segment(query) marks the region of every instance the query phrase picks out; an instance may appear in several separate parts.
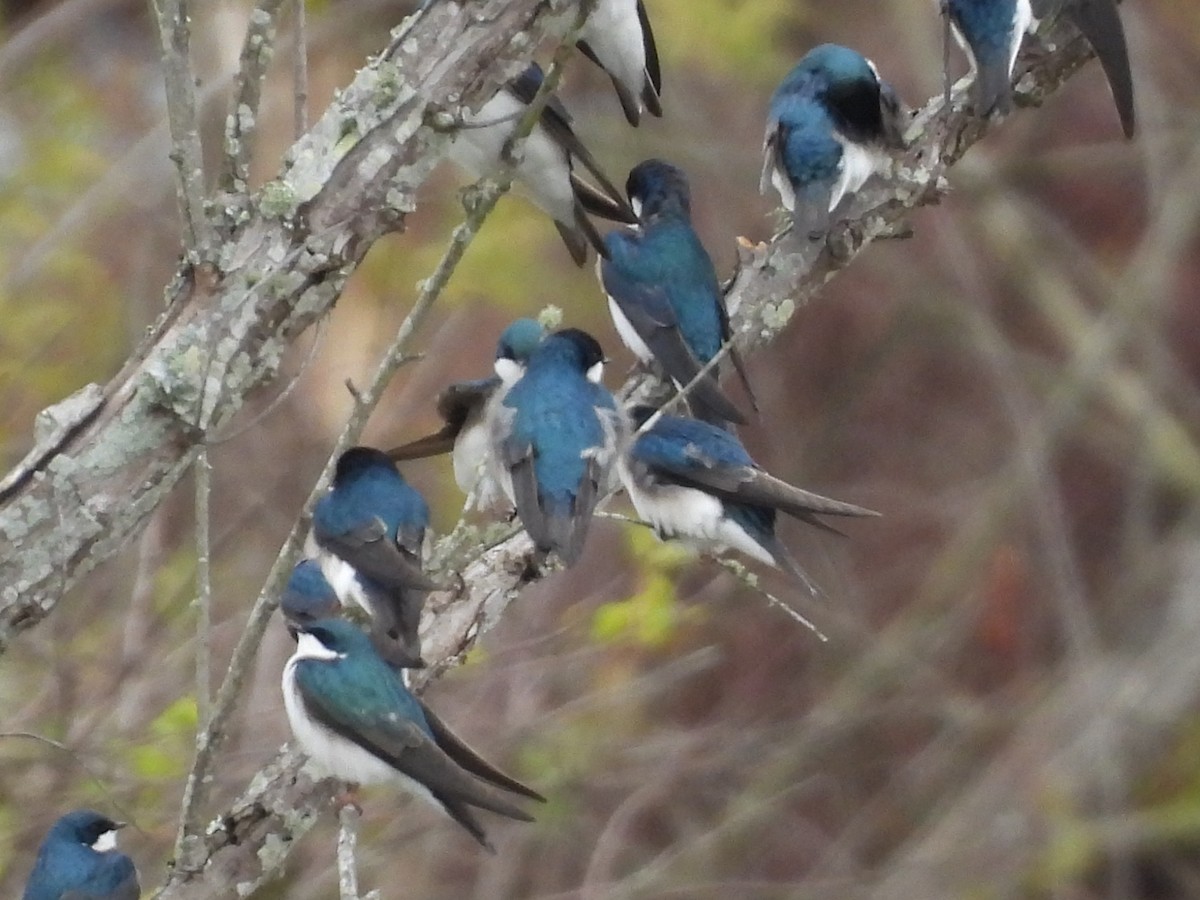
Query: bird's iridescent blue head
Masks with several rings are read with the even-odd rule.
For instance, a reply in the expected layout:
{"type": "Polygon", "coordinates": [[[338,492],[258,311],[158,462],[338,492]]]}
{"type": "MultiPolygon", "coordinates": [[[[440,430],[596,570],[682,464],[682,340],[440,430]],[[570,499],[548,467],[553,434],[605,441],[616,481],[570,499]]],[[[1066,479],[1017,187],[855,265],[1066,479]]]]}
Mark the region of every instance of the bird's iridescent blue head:
{"type": "Polygon", "coordinates": [[[125,824],[116,822],[100,813],[89,809],[80,809],[66,814],[56,821],[46,836],[69,842],[82,844],[102,853],[115,847],[115,833],[125,824]]]}
{"type": "Polygon", "coordinates": [[[539,322],[530,318],[519,318],[511,323],[502,333],[497,344],[496,359],[505,359],[524,364],[541,342],[546,333],[539,322]]]}
{"type": "Polygon", "coordinates": [[[878,84],[879,79],[878,74],[873,65],[866,57],[856,51],[841,45],[827,43],[819,45],[808,52],[799,62],[789,78],[798,73],[804,77],[826,85],[841,84],[858,81],[878,84]]]}
{"type": "Polygon", "coordinates": [[[354,480],[364,474],[375,471],[382,472],[386,471],[399,478],[399,471],[395,463],[382,451],[377,448],[358,446],[347,450],[340,456],[336,465],[333,482],[336,487],[354,480]]]}
{"type": "Polygon", "coordinates": [[[626,182],[626,192],[633,208],[641,220],[645,221],[663,213],[680,215],[690,219],[690,190],[686,175],[680,168],[659,159],[651,159],[641,162],[631,170],[626,182]]]}
{"type": "Polygon", "coordinates": [[[567,360],[573,367],[577,367],[582,373],[589,373],[606,361],[602,348],[596,339],[587,332],[574,328],[558,330],[544,340],[540,354],[544,354],[567,360]]]}
{"type": "Polygon", "coordinates": [[[337,615],[340,608],[338,597],[322,572],[319,563],[312,559],[305,559],[296,565],[283,591],[279,607],[290,624],[303,624],[337,615]]]}

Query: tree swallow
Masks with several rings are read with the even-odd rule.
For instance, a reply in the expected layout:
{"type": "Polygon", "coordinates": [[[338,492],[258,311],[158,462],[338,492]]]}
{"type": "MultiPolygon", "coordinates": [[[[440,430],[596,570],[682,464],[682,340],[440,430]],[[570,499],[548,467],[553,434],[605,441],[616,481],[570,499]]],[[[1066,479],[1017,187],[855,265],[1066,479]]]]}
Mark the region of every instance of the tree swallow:
{"type": "Polygon", "coordinates": [[[319,562],[314,559],[304,559],[297,563],[280,597],[280,608],[288,622],[297,625],[305,625],[318,620],[337,616],[342,606],[337,594],[329,583],[322,571],[319,562]]]}
{"type": "Polygon", "coordinates": [[[494,366],[495,374],[489,377],[452,384],[437,397],[437,410],[445,424],[438,432],[389,450],[387,456],[398,461],[432,456],[451,452],[456,483],[465,494],[473,498],[477,508],[489,508],[499,502],[503,494],[496,480],[485,414],[489,401],[501,389],[512,385],[522,375],[527,360],[544,336],[544,328],[534,319],[520,318],[509,325],[501,335],[497,347],[494,366]]]}
{"type": "Polygon", "coordinates": [[[565,329],[547,336],[530,357],[524,374],[493,404],[489,415],[492,450],[499,465],[500,483],[537,548],[543,552],[555,551],[568,566],[576,562],[581,554],[595,504],[607,488],[618,446],[628,428],[611,394],[593,378],[605,362],[601,348],[592,336],[577,329],[565,329]]]}
{"type": "MultiPolygon", "coordinates": [[[[554,219],[556,227],[576,264],[584,265],[589,243],[603,254],[603,242],[586,213],[620,222],[632,223],[635,219],[632,210],[572,130],[571,119],[557,98],[551,98],[526,142],[515,175],[533,203],[554,219]],[[598,187],[580,177],[574,170],[577,161],[595,180],[598,187]]],[[[492,97],[476,114],[468,116],[451,141],[448,156],[458,165],[476,177],[482,177],[500,166],[505,145],[523,112],[532,101],[544,78],[536,62],[492,97]]]]}
{"type": "Polygon", "coordinates": [[[637,127],[643,108],[656,117],[662,117],[661,96],[661,73],[654,37],[643,0],[598,0],[579,34],[577,45],[585,55],[609,74],[628,122],[637,127]]]}
{"type": "Polygon", "coordinates": [[[796,232],[818,240],[828,232],[832,214],[847,195],[857,192],[872,174],[885,172],[889,164],[888,150],[904,149],[902,107],[892,87],[880,78],[876,67],[858,52],[839,45],[823,44],[809,51],[785,78],[770,100],[764,144],[764,165],[759,190],[765,194],[768,183],[777,189],[783,206],[792,213],[796,232]]]}
{"type": "Polygon", "coordinates": [[[817,589],[774,532],[777,510],[814,526],[838,533],[817,516],[876,516],[877,512],[798,489],[771,475],[758,466],[733,434],[700,420],[660,414],[650,407],[638,406],[631,413],[636,428],[649,424],[632,442],[618,463],[619,475],[638,514],[665,540],[675,538],[702,549],[732,547],[755,559],[787,571],[815,595],[817,589]]]}
{"type": "MultiPolygon", "coordinates": [[[[1026,32],[1036,25],[1029,0],[942,0],[947,27],[969,58],[972,77],[972,101],[977,114],[983,117],[1008,114],[1012,105],[1012,75],[1020,45],[1026,32]]],[[[950,93],[950,75],[946,72],[946,95],[950,93]]]]}
{"type": "Polygon", "coordinates": [[[1133,85],[1123,24],[1114,0],[1031,0],[1033,14],[1037,20],[1057,14],[1065,14],[1087,40],[1097,55],[1109,85],[1125,136],[1131,139],[1135,133],[1135,106],[1133,85]]]}
{"type": "MultiPolygon", "coordinates": [[[[731,336],[729,318],[714,266],[690,222],[690,191],[686,177],[680,168],[653,158],[636,165],[628,176],[626,188],[641,225],[637,228],[614,231],[606,235],[607,258],[599,261],[599,273],[617,333],[645,366],[657,361],[678,389],[688,385],[731,336]]],[[[708,421],[744,423],[745,419],[720,389],[715,368],[694,385],[687,399],[694,413],[708,421]]],[[[740,357],[731,351],[737,369],[753,404],[754,400],[740,357]]]]}
{"type": "Polygon", "coordinates": [[[424,540],[429,519],[428,507],[419,493],[405,482],[394,463],[379,449],[354,446],[338,458],[331,489],[314,507],[312,532],[322,572],[344,605],[355,603],[370,614],[378,642],[394,647],[393,664],[422,667],[418,627],[426,592],[441,587],[421,571],[424,540]]]}
{"type": "Polygon", "coordinates": [[[303,751],[330,776],[358,785],[397,780],[410,792],[434,804],[461,825],[485,848],[494,851],[471,807],[479,807],[520,821],[534,820],[506,795],[516,794],[544,803],[541,795],[490,765],[457,738],[408,691],[399,675],[375,652],[370,639],[351,623],[330,618],[297,629],[297,649],[284,668],[282,683],[285,706],[292,732],[303,751]]]}
{"type": "Polygon", "coordinates": [[[131,858],[116,849],[117,831],[125,826],[99,813],[84,809],[67,813],[54,823],[40,846],[34,866],[23,893],[23,900],[136,900],[141,896],[137,873],[131,858]]]}

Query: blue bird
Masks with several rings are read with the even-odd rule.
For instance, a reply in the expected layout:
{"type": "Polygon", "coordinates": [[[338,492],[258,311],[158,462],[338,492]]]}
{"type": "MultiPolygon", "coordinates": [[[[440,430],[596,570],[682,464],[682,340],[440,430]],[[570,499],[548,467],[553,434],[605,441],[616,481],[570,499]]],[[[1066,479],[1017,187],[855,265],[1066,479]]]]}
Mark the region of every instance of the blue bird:
{"type": "Polygon", "coordinates": [[[394,647],[394,664],[422,667],[418,627],[426,592],[441,587],[422,572],[421,564],[430,511],[421,495],[405,481],[395,465],[382,450],[356,446],[344,452],[337,461],[331,489],[314,507],[312,534],[322,572],[345,607],[355,603],[370,614],[377,639],[394,647]]]}
{"type": "MultiPolygon", "coordinates": [[[[1029,0],[942,0],[946,25],[970,60],[972,78],[972,100],[976,113],[983,117],[1008,114],[1012,105],[1012,74],[1023,37],[1036,25],[1029,0]]],[[[945,81],[947,100],[950,92],[950,77],[947,69],[945,81]]]]}
{"type": "Polygon", "coordinates": [[[876,516],[877,512],[801,490],[771,475],[755,463],[738,439],[728,431],[698,420],[663,414],[641,405],[632,410],[633,425],[641,430],[617,463],[621,479],[638,514],[664,539],[678,539],[702,549],[730,547],[789,573],[815,595],[817,589],[774,532],[778,510],[814,526],[838,533],[817,516],[876,516]]]}
{"type": "Polygon", "coordinates": [[[56,821],[43,840],[23,894],[23,900],[136,900],[141,896],[136,868],[131,859],[116,849],[116,831],[125,826],[95,811],[84,809],[69,812],[56,821]]]}
{"type": "Polygon", "coordinates": [[[283,670],[282,687],[287,715],[295,739],[312,762],[330,776],[358,785],[394,781],[446,812],[488,850],[494,850],[471,807],[484,809],[525,822],[533,819],[506,795],[513,794],[544,802],[541,795],[485,762],[408,691],[399,675],[376,652],[369,637],[349,622],[330,618],[297,628],[297,648],[283,670]]]}
{"type": "Polygon", "coordinates": [[[556,552],[568,566],[576,562],[581,554],[594,507],[608,487],[617,448],[623,441],[627,425],[611,394],[595,378],[604,361],[602,349],[592,336],[577,329],[565,329],[547,336],[530,357],[524,374],[493,405],[489,416],[492,451],[499,464],[500,483],[539,552],[556,552]]]}
{"type": "Polygon", "coordinates": [[[1037,20],[1061,14],[1066,16],[1082,34],[1096,53],[1110,88],[1124,134],[1128,138],[1133,138],[1136,128],[1135,103],[1132,77],[1123,25],[1115,0],[1031,0],[1033,14],[1037,20]]]}
{"type": "Polygon", "coordinates": [[[643,0],[598,0],[578,35],[577,46],[585,55],[609,74],[628,123],[637,127],[643,108],[658,118],[662,116],[661,98],[661,72],[654,37],[643,0]]]}
{"type": "MultiPolygon", "coordinates": [[[[610,232],[605,238],[609,258],[600,260],[599,273],[616,330],[626,345],[645,366],[657,363],[679,389],[690,383],[731,337],[730,323],[714,266],[691,223],[690,190],[685,174],[677,166],[652,158],[633,167],[625,185],[632,205],[639,217],[641,227],[610,232]]],[[[687,399],[695,414],[708,421],[741,423],[746,420],[718,386],[718,372],[713,368],[693,386],[687,399]]],[[[731,350],[734,364],[754,405],[754,398],[739,355],[731,350]]]]}
{"type": "Polygon", "coordinates": [[[765,194],[769,183],[777,189],[783,206],[792,213],[796,233],[820,240],[827,232],[834,212],[847,196],[858,191],[872,174],[885,172],[890,162],[886,151],[904,149],[902,108],[894,89],[880,78],[874,64],[857,52],[839,45],[823,44],[809,51],[782,81],[770,100],[764,143],[764,165],[759,190],[765,194]]]}
{"type": "Polygon", "coordinates": [[[280,597],[280,608],[289,624],[302,625],[339,615],[341,604],[337,594],[322,572],[319,561],[315,559],[304,559],[297,563],[280,597]]]}
{"type": "MultiPolygon", "coordinates": [[[[628,204],[572,130],[570,116],[556,97],[551,99],[525,143],[515,176],[532,202],[554,220],[556,228],[573,259],[580,267],[586,262],[589,243],[600,253],[605,252],[603,243],[587,213],[615,221],[631,223],[636,220],[628,204]],[[597,183],[592,185],[575,171],[578,162],[597,183]]],[[[531,64],[519,77],[500,89],[476,114],[468,116],[452,140],[447,154],[457,165],[478,178],[493,172],[501,163],[505,145],[526,107],[531,103],[544,78],[538,64],[531,64]]]]}
{"type": "Polygon", "coordinates": [[[544,328],[534,319],[522,318],[516,320],[505,329],[498,342],[494,366],[495,374],[489,377],[452,384],[437,397],[437,410],[445,424],[438,432],[389,450],[386,455],[397,461],[427,457],[451,452],[455,479],[461,490],[480,508],[489,508],[499,502],[503,495],[495,476],[485,415],[489,401],[502,389],[514,383],[524,371],[525,362],[544,337],[544,328]]]}

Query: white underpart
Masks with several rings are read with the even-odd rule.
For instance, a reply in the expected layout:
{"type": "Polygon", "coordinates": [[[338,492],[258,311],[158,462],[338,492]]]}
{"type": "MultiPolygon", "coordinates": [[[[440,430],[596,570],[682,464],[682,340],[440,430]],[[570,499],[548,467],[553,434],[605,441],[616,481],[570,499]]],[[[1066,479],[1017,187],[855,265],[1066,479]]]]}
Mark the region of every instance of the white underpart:
{"type": "Polygon", "coordinates": [[[788,177],[777,164],[771,162],[771,183],[780,196],[781,205],[789,212],[794,212],[796,203],[795,194],[793,187],[788,177]]]}
{"type": "Polygon", "coordinates": [[[586,379],[594,384],[602,384],[605,362],[602,360],[589,367],[586,373],[586,379]]]}
{"type": "Polygon", "coordinates": [[[632,197],[630,200],[630,205],[635,217],[641,220],[642,202],[638,197],[632,197]]]}
{"type": "Polygon", "coordinates": [[[633,92],[639,111],[642,107],[641,95],[646,79],[645,44],[637,9],[637,0],[599,0],[579,33],[579,39],[589,45],[605,70],[633,92]]]}
{"type": "Polygon", "coordinates": [[[501,380],[503,389],[509,388],[518,381],[525,371],[525,367],[515,360],[504,357],[498,357],[492,366],[496,374],[501,380]]]}
{"type": "Polygon", "coordinates": [[[321,725],[307,714],[296,680],[295,666],[302,659],[332,660],[340,656],[327,648],[311,634],[300,633],[296,650],[285,666],[282,678],[282,688],[287,716],[294,736],[313,767],[326,777],[333,777],[356,784],[373,784],[394,780],[410,792],[437,807],[442,808],[425,787],[404,775],[376,756],[321,725]]]}
{"type": "Polygon", "coordinates": [[[319,549],[316,558],[322,573],[337,596],[343,607],[349,607],[352,603],[357,605],[370,615],[372,608],[359,581],[354,567],[334,554],[324,549],[319,549]]]}
{"type": "Polygon", "coordinates": [[[643,364],[649,365],[653,362],[654,356],[645,342],[634,328],[617,303],[611,296],[606,295],[611,316],[615,327],[621,340],[643,364]]]}
{"type": "Polygon", "coordinates": [[[620,475],[632,503],[641,518],[653,526],[662,537],[677,539],[700,550],[721,550],[732,548],[769,565],[776,565],[773,557],[738,524],[724,515],[722,504],[718,499],[698,489],[672,485],[636,483],[623,457],[619,465],[620,475]]]}
{"type": "Polygon", "coordinates": [[[473,507],[486,510],[497,504],[501,496],[501,489],[494,478],[494,466],[491,462],[492,455],[487,425],[482,418],[462,428],[456,439],[452,453],[452,461],[455,479],[463,493],[473,498],[473,507]]]}
{"type": "Polygon", "coordinates": [[[843,153],[839,168],[838,178],[832,190],[829,211],[833,212],[847,195],[857,193],[871,176],[877,172],[884,171],[888,164],[888,156],[870,148],[849,141],[835,133],[836,138],[842,146],[843,153]]]}
{"type": "Polygon", "coordinates": [[[104,853],[112,851],[117,848],[117,832],[114,830],[109,830],[101,833],[91,845],[91,849],[99,853],[104,853]]]}
{"type": "MultiPolygon", "coordinates": [[[[527,106],[506,90],[502,88],[476,115],[466,117],[465,126],[456,133],[450,144],[448,157],[476,178],[491,174],[499,164],[503,146],[527,106]],[[472,122],[496,123],[472,128],[472,122]]],[[[515,174],[525,194],[537,206],[555,219],[569,225],[575,222],[575,198],[570,182],[570,166],[565,151],[550,139],[541,127],[537,125],[523,145],[522,158],[515,174]]]]}

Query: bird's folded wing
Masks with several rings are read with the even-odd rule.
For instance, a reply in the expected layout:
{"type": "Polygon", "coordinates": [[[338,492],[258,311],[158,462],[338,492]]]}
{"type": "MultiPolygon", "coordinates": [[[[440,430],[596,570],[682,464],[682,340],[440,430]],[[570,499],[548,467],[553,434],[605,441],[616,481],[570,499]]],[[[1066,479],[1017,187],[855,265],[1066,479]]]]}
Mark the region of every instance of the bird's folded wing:
{"type": "Polygon", "coordinates": [[[338,533],[321,530],[316,535],[318,543],[348,563],[360,573],[389,591],[405,589],[438,590],[442,586],[422,571],[420,567],[389,538],[384,523],[376,518],[347,531],[338,533]]]}
{"type": "Polygon", "coordinates": [[[545,798],[537,792],[503,772],[485,760],[467,744],[450,731],[444,722],[423,703],[422,708],[437,746],[459,766],[475,776],[496,786],[541,802],[545,802],[545,798]]]}

